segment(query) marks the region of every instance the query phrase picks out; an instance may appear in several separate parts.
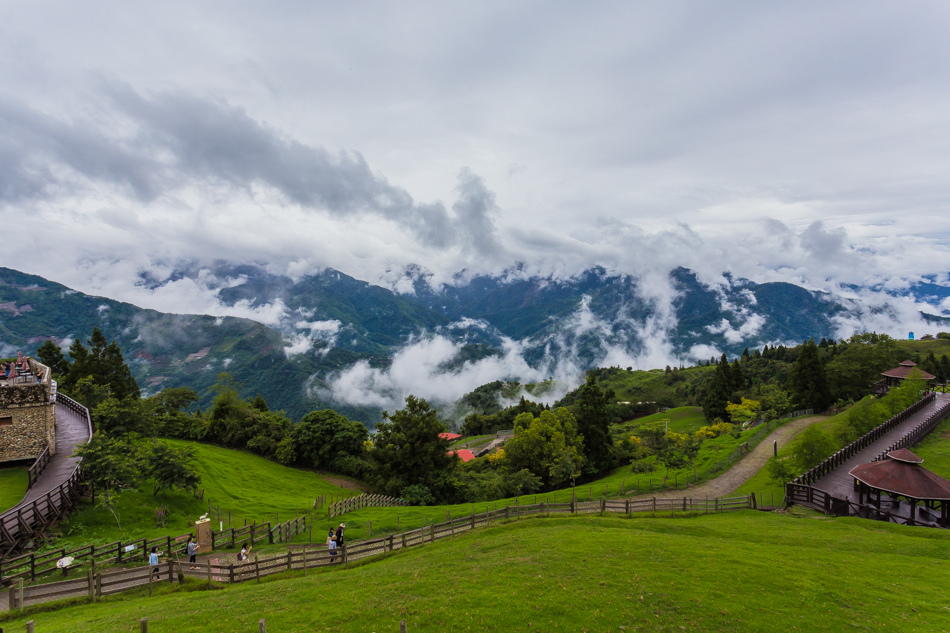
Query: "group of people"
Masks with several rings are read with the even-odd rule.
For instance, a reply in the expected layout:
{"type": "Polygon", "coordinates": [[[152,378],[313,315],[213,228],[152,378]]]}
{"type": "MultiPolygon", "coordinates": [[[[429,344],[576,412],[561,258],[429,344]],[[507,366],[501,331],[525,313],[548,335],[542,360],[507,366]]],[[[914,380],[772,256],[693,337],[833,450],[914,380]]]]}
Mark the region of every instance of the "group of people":
{"type": "Polygon", "coordinates": [[[327,544],[331,555],[330,560],[331,563],[335,561],[335,550],[344,544],[344,536],[345,524],[341,522],[334,533],[332,527],[329,531],[327,540],[327,544]]]}
{"type": "Polygon", "coordinates": [[[22,351],[19,351],[16,359],[3,364],[2,363],[3,375],[4,378],[16,377],[18,370],[23,371],[30,371],[30,365],[27,357],[23,356],[22,351]]]}
{"type": "MultiPolygon", "coordinates": [[[[18,373],[31,373],[31,369],[28,358],[23,355],[22,351],[19,351],[16,359],[5,363],[0,363],[0,378],[7,380],[17,377],[18,373]]],[[[42,380],[42,371],[37,373],[36,378],[38,382],[42,380]]]]}

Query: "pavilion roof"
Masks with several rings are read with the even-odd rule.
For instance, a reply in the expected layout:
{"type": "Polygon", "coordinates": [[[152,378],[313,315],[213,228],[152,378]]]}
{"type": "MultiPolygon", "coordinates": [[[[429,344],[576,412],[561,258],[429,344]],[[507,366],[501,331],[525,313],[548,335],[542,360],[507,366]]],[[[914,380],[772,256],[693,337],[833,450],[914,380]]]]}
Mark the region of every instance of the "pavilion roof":
{"type": "Polygon", "coordinates": [[[918,368],[915,362],[909,360],[905,360],[896,368],[883,372],[881,375],[886,377],[899,379],[916,378],[927,380],[934,380],[935,376],[918,368]]]}
{"type": "Polygon", "coordinates": [[[888,459],[856,466],[849,473],[856,479],[872,488],[916,500],[950,500],[950,482],[920,465],[923,460],[907,449],[889,452],[888,459]]]}

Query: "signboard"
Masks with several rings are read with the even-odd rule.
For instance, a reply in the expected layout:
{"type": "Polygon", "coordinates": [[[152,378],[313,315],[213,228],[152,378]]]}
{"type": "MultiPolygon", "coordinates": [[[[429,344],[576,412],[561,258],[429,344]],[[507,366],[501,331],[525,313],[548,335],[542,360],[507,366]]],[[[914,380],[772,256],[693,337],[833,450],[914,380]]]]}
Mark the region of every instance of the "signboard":
{"type": "Polygon", "coordinates": [[[125,552],[130,552],[136,549],[136,545],[135,544],[131,544],[124,547],[123,550],[125,552]]]}

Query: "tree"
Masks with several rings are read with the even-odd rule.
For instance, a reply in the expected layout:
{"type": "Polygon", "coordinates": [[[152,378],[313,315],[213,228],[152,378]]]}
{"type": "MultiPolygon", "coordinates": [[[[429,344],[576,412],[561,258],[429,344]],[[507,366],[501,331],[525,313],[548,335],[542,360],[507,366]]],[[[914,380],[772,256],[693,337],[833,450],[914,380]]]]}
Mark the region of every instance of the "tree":
{"type": "Polygon", "coordinates": [[[798,356],[789,374],[788,383],[788,389],[796,405],[802,409],[813,409],[817,411],[826,409],[833,401],[823,365],[819,356],[818,348],[813,339],[804,343],[798,356]]]}
{"type": "Polygon", "coordinates": [[[117,438],[107,436],[97,431],[90,440],[76,449],[75,454],[82,458],[81,467],[87,482],[91,486],[94,502],[96,498],[96,492],[100,493],[100,503],[113,514],[119,528],[121,529],[116,503],[121,491],[136,484],[139,476],[139,453],[135,445],[124,442],[117,438]]]}
{"type": "Polygon", "coordinates": [[[131,398],[138,399],[140,395],[139,388],[128,366],[124,361],[121,351],[116,341],[108,342],[97,326],[87,342],[90,346],[88,350],[84,347],[79,339],[75,340],[70,348],[71,363],[64,387],[71,390],[81,379],[90,377],[93,383],[99,386],[106,386],[117,399],[131,398]]]}
{"type": "Polygon", "coordinates": [[[758,419],[761,412],[761,404],[759,401],[742,398],[740,404],[729,404],[726,408],[728,414],[733,422],[740,424],[758,419]]]}
{"type": "Polygon", "coordinates": [[[200,484],[201,479],[194,466],[194,448],[188,448],[179,450],[163,442],[154,441],[144,460],[144,475],[153,481],[153,496],[162,491],[177,488],[194,490],[200,484]]]}
{"type": "Polygon", "coordinates": [[[368,438],[368,432],[365,426],[357,421],[352,421],[333,410],[327,409],[306,414],[293,431],[293,439],[298,460],[302,463],[320,469],[325,469],[354,476],[363,476],[368,465],[365,459],[366,449],[364,445],[368,438]]]}
{"type": "Polygon", "coordinates": [[[584,455],[592,472],[601,472],[611,467],[611,439],[609,433],[611,417],[608,411],[608,406],[615,396],[611,389],[602,389],[598,386],[594,375],[588,374],[586,382],[579,390],[573,408],[578,432],[583,436],[584,455]]]}
{"type": "Polygon", "coordinates": [[[805,429],[801,434],[799,442],[799,449],[796,455],[796,462],[800,469],[804,471],[816,465],[833,453],[836,449],[834,441],[828,433],[812,425],[805,429]]]}
{"type": "Polygon", "coordinates": [[[60,348],[50,340],[46,340],[37,350],[37,356],[41,363],[49,367],[52,373],[58,380],[68,375],[70,364],[63,354],[60,348]]]}
{"type": "Polygon", "coordinates": [[[504,462],[510,472],[516,472],[524,469],[540,479],[542,485],[549,489],[555,488],[581,473],[586,461],[584,450],[584,437],[580,435],[576,420],[569,410],[563,407],[553,411],[542,411],[538,418],[527,412],[518,416],[515,421],[514,436],[506,442],[504,462]]]}
{"type": "Polygon", "coordinates": [[[145,407],[140,400],[129,397],[121,400],[109,396],[100,402],[91,412],[92,418],[96,428],[104,434],[116,437],[137,434],[144,436],[154,436],[153,419],[145,415],[145,407]]]}
{"type": "Polygon", "coordinates": [[[729,403],[732,395],[733,376],[724,354],[717,365],[714,373],[704,392],[702,406],[705,418],[709,421],[719,418],[728,418],[726,407],[729,403]]]}
{"type": "Polygon", "coordinates": [[[371,476],[377,488],[384,494],[397,495],[410,486],[418,484],[426,487],[438,501],[452,499],[456,485],[455,474],[459,458],[447,454],[449,443],[438,435],[446,430],[444,426],[438,419],[436,412],[426,400],[411,395],[406,398],[405,407],[391,414],[384,413],[385,420],[377,425],[372,449],[368,453],[371,461],[375,466],[375,473],[371,476]]]}

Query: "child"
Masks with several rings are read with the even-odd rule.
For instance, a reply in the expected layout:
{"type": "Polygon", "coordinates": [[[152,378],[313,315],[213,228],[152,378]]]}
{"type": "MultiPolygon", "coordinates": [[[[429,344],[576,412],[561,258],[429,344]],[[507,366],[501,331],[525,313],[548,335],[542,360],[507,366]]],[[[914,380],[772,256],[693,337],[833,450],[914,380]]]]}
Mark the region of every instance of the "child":
{"type": "Polygon", "coordinates": [[[327,543],[329,549],[330,555],[330,563],[334,562],[335,558],[335,552],[337,545],[335,533],[331,527],[328,534],[327,543]]]}
{"type": "Polygon", "coordinates": [[[159,560],[159,555],[157,551],[157,547],[153,547],[149,556],[149,564],[152,568],[153,575],[160,577],[159,560]]]}

